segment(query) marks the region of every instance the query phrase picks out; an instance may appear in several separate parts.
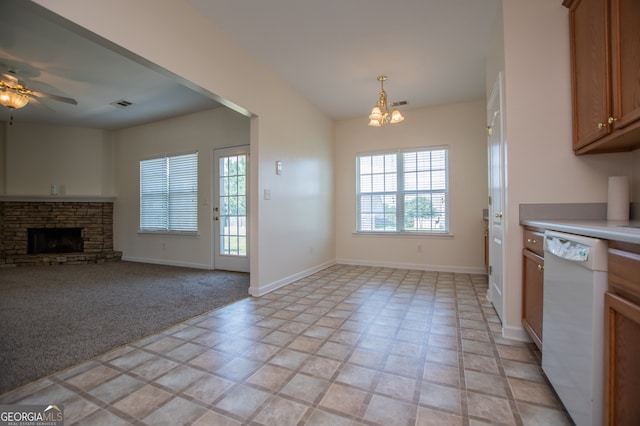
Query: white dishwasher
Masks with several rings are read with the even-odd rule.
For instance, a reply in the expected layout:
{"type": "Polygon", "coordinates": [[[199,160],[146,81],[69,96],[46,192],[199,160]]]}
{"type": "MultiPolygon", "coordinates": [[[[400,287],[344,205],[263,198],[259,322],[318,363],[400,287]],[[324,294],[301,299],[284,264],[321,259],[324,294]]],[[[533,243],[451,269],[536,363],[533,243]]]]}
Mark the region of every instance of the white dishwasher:
{"type": "Polygon", "coordinates": [[[607,241],[546,230],[544,248],[543,346],[542,351],[542,368],[576,425],[601,425],[603,420],[602,406],[603,390],[603,350],[604,294],[607,287],[607,241]]]}

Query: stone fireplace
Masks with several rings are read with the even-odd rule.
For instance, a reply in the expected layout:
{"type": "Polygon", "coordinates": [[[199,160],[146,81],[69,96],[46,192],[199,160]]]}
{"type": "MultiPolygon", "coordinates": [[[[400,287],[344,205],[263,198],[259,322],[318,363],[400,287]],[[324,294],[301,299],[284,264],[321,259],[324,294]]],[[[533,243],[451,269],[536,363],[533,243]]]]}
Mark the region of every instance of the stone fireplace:
{"type": "Polygon", "coordinates": [[[113,251],[113,201],[96,198],[82,197],[66,197],[60,200],[53,197],[22,197],[0,196],[0,266],[14,266],[30,264],[100,263],[121,258],[121,252],[113,251]]]}

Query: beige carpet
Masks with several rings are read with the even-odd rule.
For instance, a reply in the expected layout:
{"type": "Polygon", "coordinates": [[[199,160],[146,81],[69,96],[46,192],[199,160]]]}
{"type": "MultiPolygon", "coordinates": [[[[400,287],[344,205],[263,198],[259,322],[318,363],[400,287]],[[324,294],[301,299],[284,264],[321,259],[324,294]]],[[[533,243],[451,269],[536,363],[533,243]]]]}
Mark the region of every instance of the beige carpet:
{"type": "Polygon", "coordinates": [[[0,395],[21,385],[50,374],[190,318],[248,296],[249,274],[195,269],[120,261],[100,264],[76,265],[36,266],[0,268],[0,395]]]}

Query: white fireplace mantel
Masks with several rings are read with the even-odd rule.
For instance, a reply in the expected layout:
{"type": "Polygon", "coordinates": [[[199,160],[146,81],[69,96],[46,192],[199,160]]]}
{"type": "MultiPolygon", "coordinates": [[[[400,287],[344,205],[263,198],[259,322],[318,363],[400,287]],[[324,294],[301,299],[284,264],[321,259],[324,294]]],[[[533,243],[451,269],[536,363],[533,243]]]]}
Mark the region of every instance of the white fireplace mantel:
{"type": "Polygon", "coordinates": [[[114,196],[86,195],[59,195],[55,196],[51,195],[0,195],[0,202],[54,202],[114,202],[117,198],[114,196]]]}

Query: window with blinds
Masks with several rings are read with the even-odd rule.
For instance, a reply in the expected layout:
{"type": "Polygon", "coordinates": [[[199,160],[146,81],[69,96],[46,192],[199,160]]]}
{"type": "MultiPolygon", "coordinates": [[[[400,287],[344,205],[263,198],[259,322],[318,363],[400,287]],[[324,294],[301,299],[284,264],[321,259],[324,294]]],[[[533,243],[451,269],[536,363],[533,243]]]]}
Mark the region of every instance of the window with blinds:
{"type": "Polygon", "coordinates": [[[441,147],[416,150],[358,155],[356,168],[357,178],[357,216],[356,220],[357,232],[408,232],[449,233],[448,184],[448,149],[441,147]]]}
{"type": "Polygon", "coordinates": [[[140,231],[156,232],[161,231],[168,232],[198,232],[198,152],[188,154],[156,158],[140,161],[140,231]]]}

